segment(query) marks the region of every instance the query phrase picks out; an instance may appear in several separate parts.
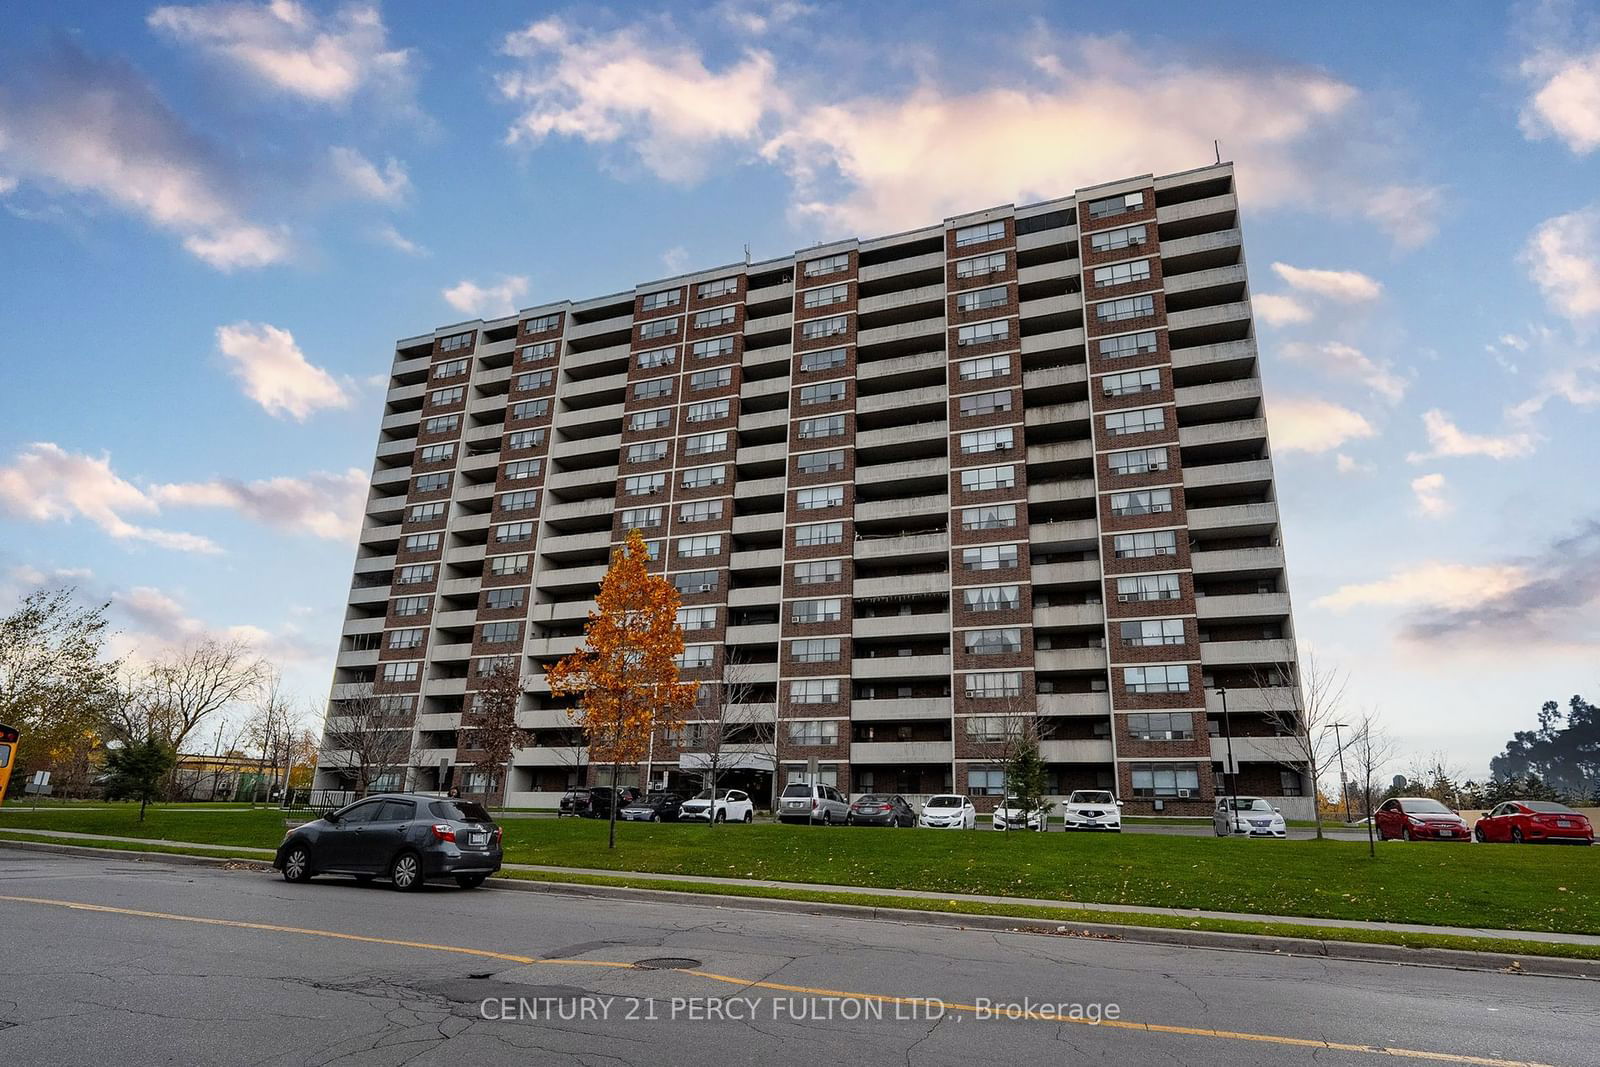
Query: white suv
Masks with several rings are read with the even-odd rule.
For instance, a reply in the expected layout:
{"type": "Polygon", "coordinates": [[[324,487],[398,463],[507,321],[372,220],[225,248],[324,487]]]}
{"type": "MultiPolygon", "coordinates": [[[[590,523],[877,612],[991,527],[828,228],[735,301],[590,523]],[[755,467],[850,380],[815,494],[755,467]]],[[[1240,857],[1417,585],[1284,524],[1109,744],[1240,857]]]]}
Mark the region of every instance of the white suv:
{"type": "Polygon", "coordinates": [[[1063,804],[1064,827],[1068,831],[1079,831],[1106,830],[1116,832],[1121,830],[1121,802],[1117,801],[1109,790],[1074,790],[1063,804]]]}
{"type": "Polygon", "coordinates": [[[710,790],[703,790],[696,797],[682,804],[679,814],[680,820],[709,821],[714,810],[715,822],[753,822],[753,803],[745,792],[738,790],[719,790],[713,806],[710,790]]]}
{"type": "Polygon", "coordinates": [[[849,814],[849,801],[835,789],[828,785],[791,782],[785,788],[778,802],[777,818],[783,822],[820,822],[826,825],[845,824],[849,814]]]}

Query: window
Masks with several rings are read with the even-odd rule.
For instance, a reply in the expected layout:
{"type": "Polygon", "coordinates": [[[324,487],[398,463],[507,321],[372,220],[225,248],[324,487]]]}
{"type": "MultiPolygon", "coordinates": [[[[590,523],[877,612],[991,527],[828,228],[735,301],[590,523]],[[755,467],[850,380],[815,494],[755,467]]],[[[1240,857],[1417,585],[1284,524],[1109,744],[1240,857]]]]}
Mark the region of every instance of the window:
{"type": "Polygon", "coordinates": [[[550,401],[547,397],[541,399],[516,403],[511,409],[510,418],[514,420],[539,418],[548,413],[550,401]]]}
{"type": "Polygon", "coordinates": [[[471,347],[475,336],[473,332],[466,332],[441,338],[438,343],[439,351],[443,353],[471,347]]]}
{"type": "Polygon", "coordinates": [[[514,621],[503,621],[484,624],[481,633],[481,640],[485,643],[506,643],[519,640],[521,631],[521,623],[514,621]]]}
{"type": "Polygon", "coordinates": [[[488,560],[489,572],[494,575],[502,576],[527,573],[530,563],[530,556],[526,554],[495,556],[488,560]]]}
{"type": "Polygon", "coordinates": [[[962,396],[959,400],[959,411],[962,416],[979,416],[1012,410],[1012,394],[1010,390],[996,391],[962,396]]]}
{"type": "Polygon", "coordinates": [[[1168,450],[1163,447],[1116,452],[1109,455],[1108,464],[1110,471],[1115,474],[1124,475],[1164,471],[1169,470],[1168,450]]]}
{"type": "Polygon", "coordinates": [[[795,640],[791,642],[791,659],[798,662],[833,662],[841,660],[841,638],[834,637],[795,640]]]}
{"type": "Polygon", "coordinates": [[[545,332],[555,329],[560,325],[560,314],[551,314],[524,321],[524,332],[531,334],[545,332]]]}
{"type": "Polygon", "coordinates": [[[726,480],[726,465],[718,464],[684,469],[681,479],[681,486],[686,489],[700,488],[725,484],[726,480]]]}
{"type": "Polygon", "coordinates": [[[553,383],[554,375],[554,370],[542,370],[518,375],[514,382],[514,389],[521,391],[528,391],[546,388],[553,383]]]}
{"type": "Polygon", "coordinates": [[[1147,236],[1147,229],[1144,224],[1099,232],[1091,235],[1091,249],[1096,252],[1102,252],[1143,245],[1147,236]]]}
{"type": "Polygon", "coordinates": [[[1015,568],[1018,564],[1018,547],[1014,545],[999,545],[997,546],[979,546],[962,549],[963,567],[970,570],[994,570],[1015,568]]]}
{"type": "Polygon", "coordinates": [[[554,341],[547,341],[521,347],[518,352],[519,359],[525,362],[532,362],[555,357],[558,344],[554,341]]]}
{"type": "Polygon", "coordinates": [[[513,655],[497,655],[477,658],[474,662],[474,671],[480,677],[490,677],[499,669],[506,669],[515,670],[517,666],[517,657],[513,655]]]}
{"type": "Polygon", "coordinates": [[[684,455],[699,455],[723,451],[728,448],[729,436],[727,430],[690,436],[684,439],[684,455]]]}
{"type": "Polygon", "coordinates": [[[626,509],[621,512],[620,520],[622,528],[626,530],[651,528],[661,525],[663,509],[659,507],[626,509]]]}
{"type": "Polygon", "coordinates": [[[1008,301],[1008,286],[1001,285],[982,289],[971,290],[957,294],[956,307],[959,312],[973,312],[1005,305],[1008,301]]]}
{"type": "Polygon", "coordinates": [[[1096,268],[1093,275],[1095,287],[1101,288],[1147,280],[1151,277],[1150,260],[1143,259],[1096,268]]]}
{"type": "Polygon", "coordinates": [[[964,689],[966,696],[972,699],[997,699],[1021,696],[1021,672],[985,672],[965,674],[964,689]]]}
{"type": "Polygon", "coordinates": [[[990,767],[968,766],[967,771],[967,795],[972,796],[1002,796],[1005,789],[1005,773],[1002,768],[990,767]]]}
{"type": "Polygon", "coordinates": [[[964,530],[984,530],[1016,527],[1017,523],[1017,509],[1015,504],[1001,504],[962,509],[962,525],[964,530]]]}
{"type": "Polygon", "coordinates": [[[1000,355],[960,361],[957,365],[958,377],[960,381],[971,381],[1009,375],[1011,371],[1010,355],[1000,355]]]}
{"type": "Polygon", "coordinates": [[[1154,315],[1154,297],[1150,294],[1137,296],[1102,302],[1095,305],[1095,312],[1098,321],[1103,322],[1121,321],[1154,315]]]}
{"type": "Polygon", "coordinates": [[[407,521],[414,522],[434,521],[445,516],[446,505],[443,501],[431,503],[414,505],[408,510],[407,521]]]}
{"type": "Polygon", "coordinates": [[[843,367],[846,363],[846,351],[842,347],[824,350],[802,353],[800,359],[800,371],[805,372],[818,371],[843,367]]]}
{"type": "Polygon", "coordinates": [[[693,326],[698,329],[714,328],[732,323],[736,315],[736,308],[732,305],[696,313],[693,320],[693,326]]]}
{"type": "Polygon", "coordinates": [[[837,254],[808,261],[804,267],[804,274],[808,277],[817,277],[839,272],[848,269],[849,261],[848,253],[837,254]]]}
{"type": "Polygon", "coordinates": [[[832,450],[799,455],[796,460],[799,473],[806,474],[813,474],[843,470],[845,465],[845,454],[843,450],[832,450]]]}
{"type": "Polygon", "coordinates": [[[389,632],[387,644],[390,649],[410,649],[420,647],[425,630],[421,628],[397,629],[389,632]]]}
{"type": "Polygon", "coordinates": [[[677,334],[679,320],[675,317],[654,320],[641,324],[639,328],[639,335],[642,340],[648,340],[667,337],[677,334]]]}
{"type": "Polygon", "coordinates": [[[1105,416],[1105,427],[1108,433],[1114,436],[1159,431],[1164,428],[1164,413],[1162,408],[1149,408],[1110,413],[1105,416]]]}
{"type": "Polygon", "coordinates": [[[963,491],[972,492],[989,491],[1007,488],[1014,488],[1016,484],[1015,466],[1010,464],[1001,466],[973,468],[960,471],[961,487],[963,491]]]}
{"type": "Polygon", "coordinates": [[[1123,358],[1139,354],[1149,354],[1157,351],[1157,334],[1152,330],[1103,339],[1098,342],[1100,357],[1105,358],[1123,358]]]}
{"type": "Polygon", "coordinates": [[[1013,627],[970,630],[963,632],[963,646],[968,655],[994,655],[1021,652],[1021,628],[1013,627]]]}
{"type": "Polygon", "coordinates": [[[399,585],[422,584],[432,581],[435,573],[435,568],[433,564],[420,564],[400,567],[395,573],[395,584],[399,585]]]}
{"type": "Polygon", "coordinates": [[[423,421],[423,433],[430,434],[452,432],[460,425],[460,416],[456,414],[432,417],[423,421]]]}
{"type": "Polygon", "coordinates": [[[677,621],[681,629],[688,631],[714,629],[716,625],[716,607],[688,607],[679,609],[677,613],[677,621]]]}
{"type": "Polygon", "coordinates": [[[1168,488],[1144,490],[1112,494],[1110,499],[1112,515],[1121,516],[1141,515],[1168,512],[1173,510],[1172,491],[1168,488]]]}
{"type": "Polygon", "coordinates": [[[987,429],[960,434],[960,451],[964,454],[975,454],[998,451],[1009,451],[1014,445],[1014,432],[1011,427],[996,429],[987,429]]]}
{"type": "Polygon", "coordinates": [[[699,359],[714,358],[731,354],[734,349],[734,340],[732,336],[725,336],[714,339],[695,342],[692,347],[692,354],[694,358],[699,359]]]}
{"type": "Polygon", "coordinates": [[[955,276],[960,279],[983,276],[1003,271],[1007,268],[1007,253],[1001,252],[957,261],[955,265],[955,276]]]}
{"type": "Polygon", "coordinates": [[[731,385],[732,367],[724,367],[718,369],[693,373],[690,377],[690,389],[696,391],[726,387],[731,385]]]}
{"type": "Polygon", "coordinates": [[[727,398],[713,401],[704,401],[688,405],[686,409],[686,421],[691,423],[716,420],[728,417],[730,410],[730,402],[727,398]]]}
{"type": "Polygon", "coordinates": [[[420,674],[420,663],[416,661],[408,661],[404,662],[392,662],[384,664],[382,677],[385,682],[409,682],[417,680],[420,674]]]}
{"type": "Polygon", "coordinates": [[[1002,341],[1009,337],[1009,321],[1003,319],[989,322],[962,326],[957,331],[957,346],[967,346],[1002,341]]]}
{"type": "Polygon", "coordinates": [[[638,367],[642,369],[651,369],[673,365],[675,357],[675,349],[670,347],[649,350],[639,353],[636,360],[638,367]]]}
{"type": "Polygon", "coordinates": [[[720,518],[723,512],[723,501],[719,499],[685,503],[680,505],[678,518],[680,522],[697,522],[720,518]]]}
{"type": "Polygon", "coordinates": [[[680,557],[699,557],[720,554],[722,542],[720,533],[679,538],[677,542],[677,551],[680,557]]]}
{"type": "Polygon", "coordinates": [[[526,591],[524,587],[509,588],[493,589],[487,591],[485,599],[485,608],[491,610],[505,610],[523,607],[526,591]]]}
{"type": "Polygon", "coordinates": [[[1116,558],[1136,558],[1176,554],[1176,533],[1172,531],[1158,531],[1149,533],[1119,534],[1113,538],[1114,554],[1116,558]]]}
{"type": "Polygon", "coordinates": [[[1144,203],[1144,195],[1142,191],[1125,194],[1089,202],[1087,206],[1090,219],[1099,219],[1141,209],[1144,203]]]}
{"type": "Polygon", "coordinates": [[[418,459],[420,463],[433,463],[447,461],[453,458],[456,444],[450,443],[429,445],[422,448],[419,453],[418,459]]]}
{"type": "Polygon", "coordinates": [[[701,283],[697,287],[696,292],[697,298],[703,300],[710,299],[736,292],[738,287],[738,277],[728,277],[701,283]]]}
{"type": "Polygon", "coordinates": [[[1130,765],[1131,784],[1133,795],[1137,797],[1156,797],[1199,796],[1199,774],[1198,763],[1135,763],[1130,765]]]}
{"type": "Polygon", "coordinates": [[[798,438],[803,439],[823,438],[840,435],[845,432],[844,417],[842,414],[801,420],[798,429],[798,438]]]}
{"type": "Polygon", "coordinates": [[[626,461],[630,463],[645,463],[659,461],[666,457],[669,445],[668,441],[664,440],[629,445],[626,454],[626,461]]]}
{"type": "Polygon", "coordinates": [[[651,399],[659,397],[669,396],[673,390],[674,378],[668,377],[634,383],[633,394],[635,399],[651,399]]]}
{"type": "Polygon", "coordinates": [[[1144,601],[1178,599],[1180,595],[1180,583],[1178,574],[1160,574],[1152,575],[1121,577],[1117,578],[1117,597],[1120,602],[1144,601]]]}
{"type": "MultiPolygon", "coordinates": [[[[838,740],[838,724],[837,720],[823,721],[806,721],[790,721],[786,724],[789,742],[797,747],[816,746],[828,746],[836,744],[838,740]]],[[[796,703],[814,703],[822,701],[805,701],[795,700],[796,703]]]]}
{"type": "Polygon", "coordinates": [[[509,543],[527,541],[532,540],[534,523],[528,521],[500,525],[495,528],[495,540],[500,543],[509,543]]]}
{"type": "Polygon", "coordinates": [[[435,532],[431,533],[409,535],[404,539],[403,550],[407,552],[423,552],[437,550],[441,543],[441,534],[435,532]]]}
{"type": "Polygon", "coordinates": [[[794,572],[796,585],[827,584],[842,581],[842,561],[837,559],[804,562],[795,564],[794,572]]]}
{"type": "Polygon", "coordinates": [[[393,602],[393,614],[397,616],[408,616],[426,613],[430,605],[430,598],[426,596],[396,598],[393,602]]]}
{"type": "Polygon", "coordinates": [[[459,386],[435,390],[429,395],[429,405],[434,406],[447,406],[461,401],[464,396],[464,387],[459,386]]]}
{"type": "Polygon", "coordinates": [[[437,491],[449,487],[451,475],[447,473],[433,473],[418,476],[415,480],[415,492],[421,493],[437,491]]]}
{"type": "Polygon", "coordinates": [[[516,431],[507,435],[506,440],[507,449],[513,451],[529,449],[542,445],[545,439],[546,433],[544,429],[516,431]]]}
{"type": "Polygon", "coordinates": [[[799,391],[799,402],[803,406],[837,402],[844,400],[846,393],[846,384],[843,380],[813,385],[802,386],[799,391]]]}
{"type": "Polygon", "coordinates": [[[1120,633],[1123,643],[1132,646],[1144,646],[1174,644],[1183,644],[1185,640],[1185,625],[1182,619],[1161,619],[1124,622],[1120,623],[1120,633]]]}
{"type": "Polygon", "coordinates": [[[976,612],[990,612],[1020,609],[1021,604],[1020,599],[1020,587],[1016,585],[1004,585],[1000,586],[975,587],[962,590],[963,601],[968,610],[976,612]]]}
{"type": "Polygon", "coordinates": [[[435,379],[443,379],[457,376],[466,373],[468,361],[464,359],[458,359],[435,364],[432,369],[431,376],[435,379]]]}
{"type": "Polygon", "coordinates": [[[503,512],[511,512],[535,509],[538,504],[539,491],[534,489],[508,493],[501,495],[498,502],[499,510],[503,512]]]}
{"type": "Polygon", "coordinates": [[[1004,220],[996,220],[989,222],[958,228],[955,232],[954,247],[960,247],[1005,238],[1006,232],[1004,220]]]}
{"type": "Polygon", "coordinates": [[[624,480],[624,495],[648,495],[658,493],[665,487],[665,473],[631,476],[624,480]]]}
{"type": "Polygon", "coordinates": [[[804,340],[812,340],[847,334],[849,320],[847,314],[828,317],[809,320],[801,323],[801,335],[804,340]]]}
{"type": "Polygon", "coordinates": [[[696,594],[714,591],[718,586],[719,572],[715,570],[703,570],[681,572],[673,576],[672,582],[680,594],[696,594]]]}
{"type": "Polygon", "coordinates": [[[813,623],[837,621],[841,618],[842,600],[835,598],[810,600],[797,600],[792,603],[791,621],[795,623],[813,623]]]}
{"type": "Polygon", "coordinates": [[[522,480],[537,477],[542,469],[542,459],[528,459],[510,462],[504,466],[504,476],[507,481],[522,480]]]}
{"type": "Polygon", "coordinates": [[[803,679],[790,681],[789,694],[791,703],[807,704],[838,703],[841,684],[838,679],[803,679]]]}
{"type": "Polygon", "coordinates": [[[844,499],[844,487],[839,485],[825,487],[801,489],[796,492],[796,510],[814,510],[842,506],[844,499]]]}
{"type": "Polygon", "coordinates": [[[1104,376],[1101,380],[1103,393],[1107,396],[1120,396],[1160,390],[1162,383],[1161,373],[1159,369],[1152,368],[1138,371],[1104,376]]]}
{"type": "Polygon", "coordinates": [[[1128,692],[1149,693],[1176,692],[1189,692],[1190,670],[1187,665],[1148,665],[1123,668],[1124,685],[1128,692]]]}
{"type": "Polygon", "coordinates": [[[799,547],[839,544],[843,543],[843,522],[827,522],[825,523],[803,524],[796,527],[795,534],[795,544],[799,547]]]}
{"type": "Polygon", "coordinates": [[[714,660],[716,646],[708,644],[697,644],[695,645],[686,645],[677,660],[678,666],[682,669],[697,669],[711,666],[714,660]]]}
{"type": "Polygon", "coordinates": [[[969,739],[980,742],[997,742],[1020,737],[1023,731],[1023,721],[1017,716],[987,715],[970,717],[963,720],[964,732],[969,739]]]}
{"type": "Polygon", "coordinates": [[[671,408],[658,408],[634,413],[630,416],[629,429],[633,431],[639,431],[655,429],[668,425],[671,420],[671,408]]]}
{"type": "Polygon", "coordinates": [[[671,290],[647,294],[641,298],[640,305],[641,310],[646,312],[677,305],[681,298],[681,290],[671,290]]]}

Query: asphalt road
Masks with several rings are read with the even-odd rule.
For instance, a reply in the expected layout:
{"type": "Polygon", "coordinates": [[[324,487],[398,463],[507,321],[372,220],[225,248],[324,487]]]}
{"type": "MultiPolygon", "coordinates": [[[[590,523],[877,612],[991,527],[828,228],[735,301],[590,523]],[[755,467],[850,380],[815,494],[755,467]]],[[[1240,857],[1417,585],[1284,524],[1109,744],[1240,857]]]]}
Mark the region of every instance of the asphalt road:
{"type": "Polygon", "coordinates": [[[1600,985],[1591,982],[1140,945],[672,904],[631,903],[510,891],[433,888],[410,896],[333,877],[296,887],[263,873],[0,850],[0,1064],[478,1064],[568,1062],[705,1067],[730,1063],[879,1064],[1350,1064],[1392,1061],[1593,1064],[1600,1041],[1600,985]],[[1032,1005],[1030,1018],[980,1017],[984,1002],[1032,1005]],[[657,956],[692,959],[692,971],[644,970],[631,965],[657,956]],[[1049,1010],[1103,1022],[1060,1021],[1049,1010]]]}

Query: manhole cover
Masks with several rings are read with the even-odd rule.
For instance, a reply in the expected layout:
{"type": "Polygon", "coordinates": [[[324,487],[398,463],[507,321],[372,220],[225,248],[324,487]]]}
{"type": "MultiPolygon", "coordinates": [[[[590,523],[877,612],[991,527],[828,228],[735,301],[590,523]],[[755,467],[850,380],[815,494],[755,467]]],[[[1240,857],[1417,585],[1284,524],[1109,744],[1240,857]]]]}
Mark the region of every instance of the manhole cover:
{"type": "Polygon", "coordinates": [[[695,968],[701,966],[701,961],[689,958],[662,957],[664,958],[654,958],[637,961],[634,966],[641,969],[686,969],[695,968]]]}

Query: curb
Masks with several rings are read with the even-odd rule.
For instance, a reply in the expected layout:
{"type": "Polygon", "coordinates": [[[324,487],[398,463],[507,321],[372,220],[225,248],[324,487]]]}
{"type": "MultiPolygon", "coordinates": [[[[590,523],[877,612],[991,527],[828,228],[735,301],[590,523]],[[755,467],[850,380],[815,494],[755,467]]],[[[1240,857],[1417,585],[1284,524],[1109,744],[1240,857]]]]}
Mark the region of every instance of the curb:
{"type": "MultiPolygon", "coordinates": [[[[846,918],[931,926],[1243,952],[1600,981],[1600,961],[1429,948],[1225,932],[1081,922],[1061,923],[1027,918],[950,913],[890,907],[756,897],[495,877],[485,884],[499,890],[650,903],[668,903],[709,908],[846,918]]],[[[180,865],[220,867],[243,863],[269,870],[265,859],[149,852],[41,842],[0,839],[0,848],[180,865]]]]}

